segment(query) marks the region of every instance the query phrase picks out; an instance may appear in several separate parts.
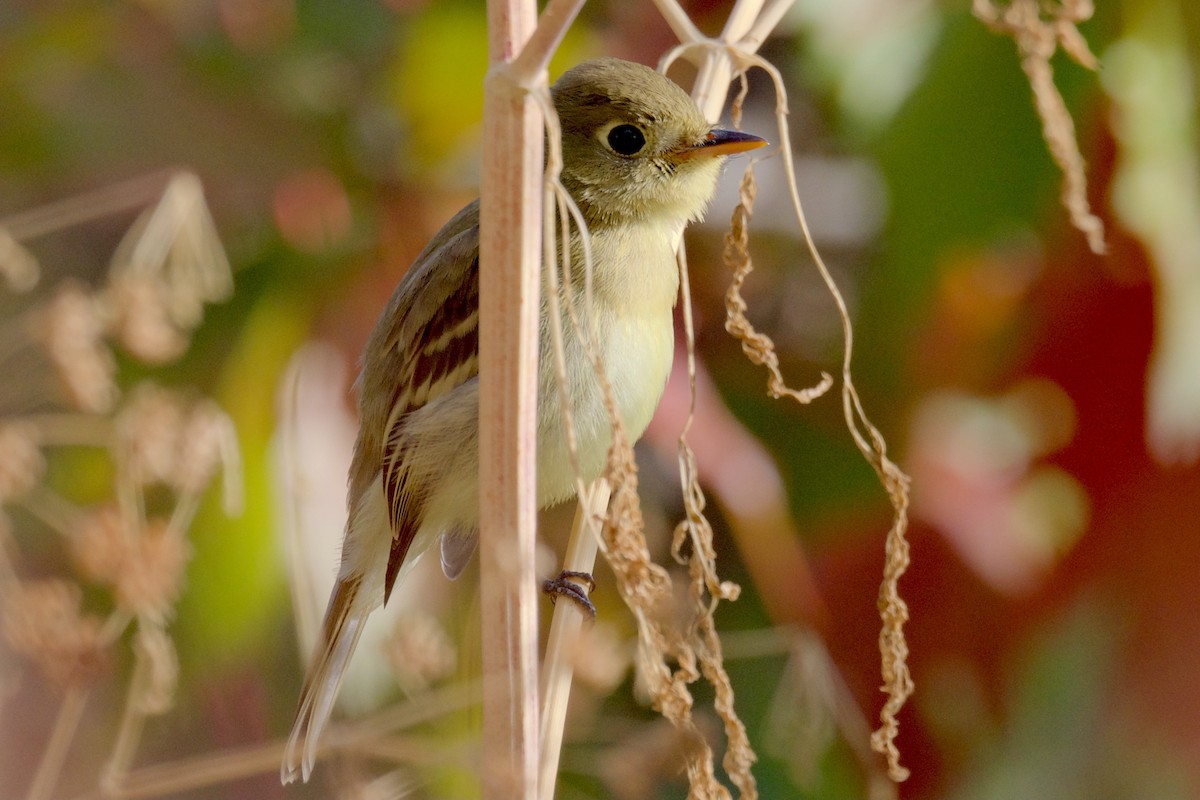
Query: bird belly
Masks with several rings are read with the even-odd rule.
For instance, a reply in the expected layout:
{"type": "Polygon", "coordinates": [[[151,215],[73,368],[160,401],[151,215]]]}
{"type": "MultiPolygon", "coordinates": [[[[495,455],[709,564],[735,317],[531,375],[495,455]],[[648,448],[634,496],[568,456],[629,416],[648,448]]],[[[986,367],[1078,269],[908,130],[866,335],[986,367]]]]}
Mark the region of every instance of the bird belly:
{"type": "MultiPolygon", "coordinates": [[[[406,562],[413,562],[441,532],[454,528],[466,531],[479,527],[479,475],[478,378],[473,378],[411,414],[405,425],[411,442],[405,456],[417,478],[421,520],[406,562]]],[[[596,304],[597,345],[628,442],[636,442],[648,424],[663,393],[673,358],[673,323],[669,305],[619,313],[600,300],[596,304]]],[[[587,483],[603,473],[612,439],[609,413],[592,361],[568,322],[563,338],[566,378],[581,478],[587,483]]],[[[547,326],[542,326],[537,431],[537,506],[545,507],[566,499],[574,493],[576,472],[570,453],[558,390],[558,380],[547,326]]],[[[371,587],[367,595],[377,603],[382,597],[382,571],[391,537],[382,482],[378,477],[354,509],[344,547],[342,573],[363,573],[371,587]]]]}
{"type": "MultiPolygon", "coordinates": [[[[607,380],[628,441],[632,444],[643,434],[661,398],[671,366],[673,351],[672,319],[669,310],[655,314],[620,314],[600,312],[598,344],[607,380]]],[[[564,335],[565,355],[565,377],[569,388],[571,420],[575,433],[580,475],[586,483],[603,474],[612,440],[610,415],[596,372],[584,348],[572,331],[564,335]]],[[[549,402],[540,402],[538,441],[538,486],[539,506],[557,503],[573,494],[576,472],[571,460],[553,360],[544,360],[540,385],[549,402]]]]}

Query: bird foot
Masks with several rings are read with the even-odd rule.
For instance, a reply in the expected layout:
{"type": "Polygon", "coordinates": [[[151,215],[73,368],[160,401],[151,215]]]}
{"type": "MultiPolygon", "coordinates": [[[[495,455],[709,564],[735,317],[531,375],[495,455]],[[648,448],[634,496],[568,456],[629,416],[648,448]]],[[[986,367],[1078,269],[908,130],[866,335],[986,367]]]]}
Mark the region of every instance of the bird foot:
{"type": "Polygon", "coordinates": [[[588,596],[595,588],[595,580],[589,573],[569,570],[562,570],[556,578],[545,580],[542,585],[543,592],[547,594],[553,604],[561,596],[569,598],[594,621],[597,614],[596,608],[588,596]]]}

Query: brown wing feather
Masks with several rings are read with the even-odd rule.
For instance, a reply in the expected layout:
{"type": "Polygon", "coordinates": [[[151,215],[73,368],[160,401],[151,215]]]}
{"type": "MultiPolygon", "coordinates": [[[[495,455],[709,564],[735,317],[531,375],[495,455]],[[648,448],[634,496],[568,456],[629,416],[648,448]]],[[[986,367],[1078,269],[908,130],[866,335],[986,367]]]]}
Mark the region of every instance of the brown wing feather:
{"type": "Polygon", "coordinates": [[[380,352],[385,362],[363,373],[383,377],[388,386],[362,387],[363,397],[388,397],[387,406],[363,407],[359,450],[375,450],[378,454],[372,470],[381,472],[393,535],[385,577],[385,603],[425,514],[419,485],[423,476],[410,475],[404,453],[413,445],[404,425],[410,413],[467,382],[478,373],[478,246],[477,207],[470,206],[443,229],[440,246],[428,249],[396,290],[383,322],[373,336],[386,336],[386,344],[378,349],[368,347],[368,352],[380,352]],[[370,447],[367,436],[379,436],[377,447],[370,447]]]}
{"type": "Polygon", "coordinates": [[[413,492],[404,454],[410,442],[404,431],[404,420],[409,413],[462,384],[478,373],[478,332],[477,321],[478,299],[478,257],[472,261],[465,281],[452,293],[429,321],[426,332],[408,360],[409,370],[408,380],[396,389],[392,402],[394,423],[390,427],[385,442],[382,463],[382,476],[393,528],[393,535],[385,577],[385,604],[390,596],[397,576],[421,522],[420,502],[413,492]]]}

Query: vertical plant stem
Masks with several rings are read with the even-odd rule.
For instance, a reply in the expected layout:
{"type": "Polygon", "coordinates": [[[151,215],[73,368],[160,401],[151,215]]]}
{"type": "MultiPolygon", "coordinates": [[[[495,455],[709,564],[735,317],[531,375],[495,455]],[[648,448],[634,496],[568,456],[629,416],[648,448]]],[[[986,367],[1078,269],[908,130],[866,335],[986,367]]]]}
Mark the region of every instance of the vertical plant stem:
{"type": "Polygon", "coordinates": [[[150,667],[142,649],[138,649],[132,675],[130,679],[122,719],[109,757],[101,773],[101,789],[108,793],[119,794],[134,759],[144,726],[145,714],[138,702],[147,680],[150,667]]]}
{"type": "Polygon", "coordinates": [[[568,29],[583,6],[584,0],[548,0],[539,20],[536,28],[521,51],[512,62],[513,75],[516,80],[525,85],[532,84],[547,68],[550,60],[568,29]]]}
{"type": "MultiPolygon", "coordinates": [[[[543,661],[542,686],[541,746],[539,796],[541,800],[553,800],[567,708],[573,676],[574,651],[584,620],[583,612],[576,604],[569,602],[556,603],[543,661]]],[[[598,479],[589,485],[586,495],[580,497],[563,566],[565,570],[588,573],[593,572],[598,548],[597,536],[593,526],[599,523],[607,508],[611,488],[606,480],[598,479]]]]}
{"type": "Polygon", "coordinates": [[[27,796],[27,800],[44,800],[51,796],[61,774],[69,749],[79,725],[90,692],[88,688],[76,685],[68,688],[60,706],[53,729],[27,796]]]}
{"type": "Polygon", "coordinates": [[[743,36],[739,44],[742,49],[751,53],[756,52],[761,45],[777,26],[787,12],[794,4],[796,0],[768,0],[761,13],[743,36]]]}
{"type": "Polygon", "coordinates": [[[694,43],[703,41],[705,37],[695,25],[677,0],[654,0],[655,5],[678,39],[684,43],[694,43]]]}
{"type": "Polygon", "coordinates": [[[505,74],[504,65],[512,60],[532,34],[536,15],[534,0],[488,0],[490,72],[486,81],[480,239],[480,532],[483,717],[483,798],[535,797],[537,784],[537,603],[534,561],[536,537],[536,449],[537,335],[543,145],[541,114],[534,100],[505,74]]]}

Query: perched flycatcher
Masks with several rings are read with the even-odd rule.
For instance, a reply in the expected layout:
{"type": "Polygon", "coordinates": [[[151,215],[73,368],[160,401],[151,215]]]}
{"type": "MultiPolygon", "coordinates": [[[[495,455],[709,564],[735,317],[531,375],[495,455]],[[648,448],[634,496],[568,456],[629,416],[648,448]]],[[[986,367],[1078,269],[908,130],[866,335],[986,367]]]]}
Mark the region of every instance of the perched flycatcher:
{"type": "MultiPolygon", "coordinates": [[[[304,685],[282,768],[283,781],[308,778],[342,678],[369,613],[386,601],[404,565],[440,536],[441,563],[446,576],[457,577],[474,551],[479,519],[478,322],[479,206],[475,201],[450,220],[429,243],[400,282],[367,343],[359,384],[360,427],[349,477],[347,524],[338,576],[304,685]]],[[[678,291],[676,252],[685,225],[701,216],[714,191],[722,156],[763,146],[765,140],[739,132],[714,129],[679,86],[647,67],[611,58],[585,62],[563,75],[551,89],[562,130],[562,181],[581,211],[590,232],[593,269],[592,317],[599,350],[626,431],[635,440],[642,434],[664,390],[673,355],[673,309],[678,291]]],[[[568,498],[574,486],[557,388],[549,318],[544,298],[541,305],[537,422],[537,497],[542,508],[568,498]]],[[[589,481],[602,473],[611,439],[609,419],[592,365],[576,335],[564,330],[566,391],[575,426],[583,478],[589,481]]],[[[582,268],[582,250],[578,233],[571,232],[572,263],[582,268]]],[[[573,280],[574,302],[583,307],[583,280],[573,280]]]]}

